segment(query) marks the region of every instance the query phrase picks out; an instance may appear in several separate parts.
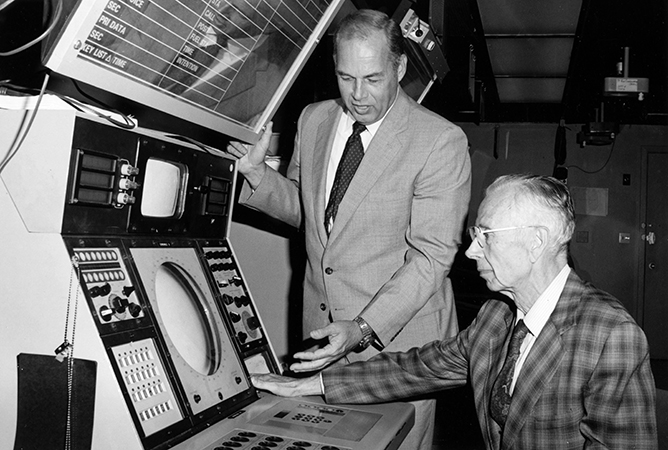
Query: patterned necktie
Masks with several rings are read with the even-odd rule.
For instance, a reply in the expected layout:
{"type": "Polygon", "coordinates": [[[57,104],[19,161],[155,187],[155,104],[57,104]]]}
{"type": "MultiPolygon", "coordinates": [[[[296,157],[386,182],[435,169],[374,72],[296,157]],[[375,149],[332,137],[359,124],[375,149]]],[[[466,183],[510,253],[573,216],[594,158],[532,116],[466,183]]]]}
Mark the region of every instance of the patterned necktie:
{"type": "Polygon", "coordinates": [[[330,226],[333,222],[337,213],[339,205],[364,155],[364,151],[360,135],[366,128],[363,124],[356,122],[353,125],[353,132],[348,139],[345,146],[341,160],[338,166],[327,206],[325,212],[325,226],[328,236],[331,230],[330,226]]]}
{"type": "Polygon", "coordinates": [[[495,382],[492,391],[490,403],[490,409],[491,417],[503,428],[505,424],[511,399],[510,391],[515,365],[519,356],[521,344],[529,330],[521,319],[515,326],[504,365],[495,382]]]}

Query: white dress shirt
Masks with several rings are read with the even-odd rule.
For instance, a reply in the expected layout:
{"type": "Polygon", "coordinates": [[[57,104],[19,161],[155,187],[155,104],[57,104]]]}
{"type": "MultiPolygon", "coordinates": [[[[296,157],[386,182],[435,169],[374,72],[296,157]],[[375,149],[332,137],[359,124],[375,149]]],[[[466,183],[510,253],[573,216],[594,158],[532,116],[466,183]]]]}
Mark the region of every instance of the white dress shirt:
{"type": "MultiPolygon", "coordinates": [[[[348,139],[352,133],[355,120],[348,112],[342,114],[338,123],[328,166],[327,173],[325,200],[325,205],[327,205],[339,163],[342,157],[345,146],[348,139]]],[[[366,150],[385,118],[396,102],[396,96],[395,100],[383,117],[375,123],[366,126],[366,130],[360,134],[364,150],[366,150]]]]}
{"type": "Polygon", "coordinates": [[[515,366],[512,382],[510,389],[510,393],[512,396],[517,378],[530,351],[536,340],[556,306],[558,300],[563,290],[571,268],[566,264],[559,273],[526,314],[518,309],[515,324],[522,318],[529,331],[520,347],[520,354],[515,366]]]}

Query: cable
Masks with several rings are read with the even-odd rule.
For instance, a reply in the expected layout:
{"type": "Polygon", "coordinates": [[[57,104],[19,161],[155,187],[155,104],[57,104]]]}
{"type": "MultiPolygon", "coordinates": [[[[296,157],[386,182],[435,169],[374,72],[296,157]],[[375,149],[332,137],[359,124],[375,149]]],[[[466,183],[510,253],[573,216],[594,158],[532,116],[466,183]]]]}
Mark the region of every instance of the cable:
{"type": "MultiPolygon", "coordinates": [[[[121,128],[128,129],[133,129],[137,127],[137,124],[132,117],[110,107],[81,90],[74,80],[71,80],[81,95],[88,99],[92,100],[111,112],[119,115],[124,120],[120,121],[107,114],[101,112],[93,107],[74,98],[66,96],[57,92],[47,90],[45,93],[56,96],[64,102],[68,104],[73,108],[80,112],[97,116],[108,121],[121,128]]],[[[0,82],[0,95],[39,95],[39,90],[32,88],[15,85],[4,82],[0,82]]]]}
{"type": "MultiPolygon", "coordinates": [[[[41,35],[29,42],[19,47],[9,51],[5,52],[0,52],[0,57],[5,57],[14,55],[23,51],[29,48],[45,39],[53,30],[58,22],[62,13],[63,6],[62,5],[62,0],[57,0],[56,6],[53,19],[45,31],[41,35]]],[[[13,2],[9,1],[0,6],[0,10],[8,5],[13,2]]]]}
{"type": "Polygon", "coordinates": [[[173,135],[165,135],[168,137],[186,142],[190,143],[196,146],[205,152],[211,154],[215,156],[215,154],[210,151],[205,145],[194,139],[187,136],[181,135],[175,135],[171,134],[173,135]]]}
{"type": "MultiPolygon", "coordinates": [[[[11,146],[4,160],[0,164],[0,175],[6,166],[17,153],[22,144],[26,137],[32,125],[40,105],[42,99],[45,92],[48,81],[50,77],[48,71],[45,75],[44,79],[38,98],[26,127],[24,128],[22,136],[18,140],[14,148],[11,146]]],[[[22,126],[24,122],[22,122],[21,125],[22,126]]],[[[20,132],[20,127],[19,128],[19,134],[20,132]]]]}
{"type": "Polygon", "coordinates": [[[577,169],[587,174],[594,174],[599,172],[605,168],[610,160],[614,150],[615,142],[616,144],[616,138],[612,143],[611,145],[610,152],[607,159],[603,165],[603,166],[598,169],[594,171],[588,171],[583,169],[578,166],[574,165],[570,165],[566,167],[568,168],[572,168],[577,169]]]}
{"type": "Polygon", "coordinates": [[[105,114],[94,108],[78,100],[56,93],[52,93],[71,106],[75,109],[83,113],[91,114],[104,119],[121,128],[128,129],[133,129],[137,126],[131,117],[117,111],[111,110],[122,117],[124,121],[120,121],[109,115],[105,114]]]}
{"type": "MultiPolygon", "coordinates": [[[[83,97],[96,103],[102,107],[116,114],[120,115],[123,119],[124,123],[117,120],[111,116],[105,115],[93,110],[94,113],[98,115],[98,116],[107,120],[113,124],[126,129],[132,129],[137,126],[135,122],[130,118],[132,117],[125,114],[120,111],[115,109],[98,99],[85,92],[74,79],[70,79],[72,83],[76,89],[83,97]]],[[[83,105],[83,102],[78,104],[83,105]]]]}

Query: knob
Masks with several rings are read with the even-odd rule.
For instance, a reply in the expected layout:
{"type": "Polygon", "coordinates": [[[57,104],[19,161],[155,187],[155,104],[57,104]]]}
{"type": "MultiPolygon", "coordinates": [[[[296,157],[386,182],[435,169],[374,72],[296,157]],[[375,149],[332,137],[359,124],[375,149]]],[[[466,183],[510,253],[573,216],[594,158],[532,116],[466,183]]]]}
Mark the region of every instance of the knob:
{"type": "Polygon", "coordinates": [[[123,178],[119,180],[119,188],[123,190],[132,190],[136,189],[139,185],[138,183],[126,178],[123,178]]]}
{"type": "Polygon", "coordinates": [[[105,285],[92,287],[89,291],[90,295],[94,298],[100,296],[104,296],[109,294],[111,290],[111,286],[107,283],[103,284],[105,285]]]}
{"type": "Polygon", "coordinates": [[[134,303],[129,303],[128,307],[129,313],[130,311],[131,316],[135,318],[139,316],[141,312],[141,308],[138,304],[134,303]]]}
{"type": "Polygon", "coordinates": [[[123,286],[122,292],[124,296],[128,297],[134,292],[135,288],[132,286],[125,286],[124,288],[123,286]]]}
{"type": "Polygon", "coordinates": [[[260,323],[258,318],[254,316],[247,319],[246,322],[247,325],[250,330],[254,330],[260,327],[260,323]]]}
{"type": "Polygon", "coordinates": [[[121,165],[120,170],[121,174],[127,176],[133,176],[139,174],[139,169],[126,163],[121,165]]]}
{"type": "Polygon", "coordinates": [[[119,193],[116,198],[116,202],[121,205],[132,204],[134,204],[136,199],[132,196],[126,193],[119,193]]]}
{"type": "Polygon", "coordinates": [[[113,316],[113,312],[112,311],[108,306],[104,305],[102,306],[101,306],[99,310],[99,314],[102,320],[106,322],[110,321],[111,320],[113,316]]]}
{"type": "Polygon", "coordinates": [[[109,300],[110,306],[113,311],[119,314],[123,314],[128,306],[128,300],[120,297],[116,295],[112,295],[109,300]]]}

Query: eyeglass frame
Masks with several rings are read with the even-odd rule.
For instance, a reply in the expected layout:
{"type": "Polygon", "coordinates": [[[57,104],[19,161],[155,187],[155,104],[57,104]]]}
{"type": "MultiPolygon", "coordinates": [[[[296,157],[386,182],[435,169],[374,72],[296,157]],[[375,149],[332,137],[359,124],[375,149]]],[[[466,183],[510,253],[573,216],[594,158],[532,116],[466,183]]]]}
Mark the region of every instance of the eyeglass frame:
{"type": "Polygon", "coordinates": [[[536,227],[548,228],[542,225],[529,225],[519,226],[507,227],[485,230],[478,226],[474,225],[467,228],[467,231],[472,241],[476,241],[480,247],[480,248],[484,248],[487,243],[487,239],[486,235],[489,233],[505,231],[509,231],[519,229],[524,229],[536,227]],[[479,238],[484,236],[484,239],[479,238]],[[478,229],[479,233],[476,232],[478,229]]]}

